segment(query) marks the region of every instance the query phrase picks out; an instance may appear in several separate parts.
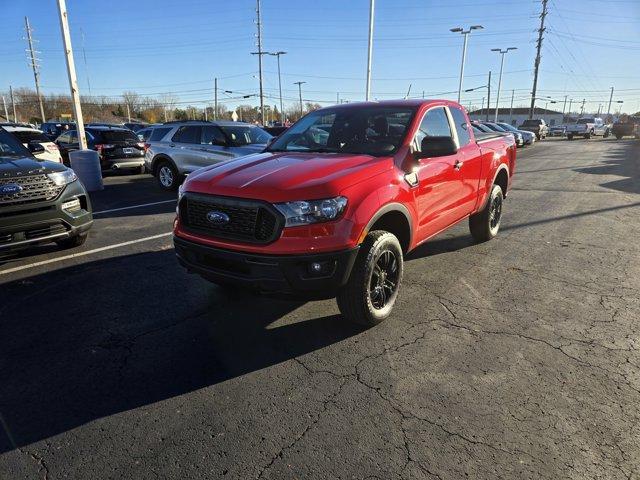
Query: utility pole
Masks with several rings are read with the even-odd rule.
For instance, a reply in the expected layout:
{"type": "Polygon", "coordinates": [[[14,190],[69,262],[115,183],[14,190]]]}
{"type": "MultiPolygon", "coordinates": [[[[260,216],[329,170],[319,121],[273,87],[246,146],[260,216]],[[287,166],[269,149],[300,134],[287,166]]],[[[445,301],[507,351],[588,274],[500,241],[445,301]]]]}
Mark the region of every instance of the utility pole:
{"type": "Polygon", "coordinates": [[[548,12],[547,7],[548,0],[542,0],[542,12],[540,16],[541,20],[540,27],[538,31],[537,52],[534,67],[534,79],[532,91],[531,106],[530,105],[529,119],[532,119],[534,115],[535,103],[537,91],[537,86],[539,69],[541,58],[541,51],[543,39],[543,35],[545,31],[544,23],[546,16],[548,12]]]}
{"type": "Polygon", "coordinates": [[[25,16],[25,25],[27,37],[29,48],[31,65],[33,70],[35,83],[36,91],[38,98],[42,122],[46,122],[42,98],[40,89],[39,74],[39,68],[33,47],[32,31],[30,27],[28,17],[25,16]]]}
{"type": "Polygon", "coordinates": [[[512,93],[511,100],[510,108],[509,123],[512,123],[513,111],[514,95],[515,91],[516,90],[512,89],[512,93]]]}
{"type": "Polygon", "coordinates": [[[573,99],[570,99],[569,102],[568,114],[569,116],[571,115],[571,111],[573,99]]]}
{"type": "Polygon", "coordinates": [[[284,51],[279,51],[272,53],[268,54],[277,57],[278,77],[279,90],[280,110],[281,122],[284,126],[284,116],[283,103],[282,90],[281,77],[280,60],[280,56],[288,53],[284,51]]]}
{"type": "Polygon", "coordinates": [[[491,70],[489,73],[487,87],[487,107],[486,111],[485,120],[488,121],[489,119],[490,100],[491,92],[491,70]]]}
{"type": "Polygon", "coordinates": [[[368,47],[367,73],[366,78],[366,91],[365,100],[369,101],[370,99],[371,73],[372,59],[373,31],[374,25],[374,14],[375,0],[370,0],[369,24],[368,47]]]}
{"type": "Polygon", "coordinates": [[[608,106],[607,115],[608,116],[610,116],[612,100],[614,91],[614,87],[612,85],[611,90],[610,97],[608,106]]]}
{"type": "Polygon", "coordinates": [[[512,50],[516,50],[518,47],[510,47],[504,50],[500,49],[492,49],[492,51],[501,53],[501,62],[498,87],[496,98],[496,106],[495,111],[494,122],[497,122],[498,118],[499,100],[501,88],[501,85],[503,70],[505,54],[512,50]]]}
{"type": "Polygon", "coordinates": [[[85,150],[87,147],[85,132],[76,73],[68,21],[68,15],[65,0],[57,0],[59,12],[64,49],[66,59],[67,69],[75,119],[78,133],[80,150],[85,150]]]}
{"type": "Polygon", "coordinates": [[[404,100],[408,99],[411,91],[412,84],[409,84],[409,85],[407,93],[404,98],[406,99],[404,100]]]}
{"type": "Polygon", "coordinates": [[[565,95],[564,99],[563,108],[563,112],[562,110],[563,116],[563,120],[564,122],[564,117],[566,109],[567,97],[569,96],[565,95]]]}
{"type": "Polygon", "coordinates": [[[4,118],[7,120],[5,121],[9,121],[8,113],[7,108],[6,101],[4,96],[3,94],[2,99],[4,111],[4,118]]]}
{"type": "Polygon", "coordinates": [[[12,86],[10,85],[9,87],[11,103],[12,103],[12,107],[13,113],[14,121],[16,124],[18,120],[17,117],[16,110],[15,99],[13,93],[12,86]]]}
{"type": "Polygon", "coordinates": [[[294,84],[298,85],[299,89],[299,93],[300,111],[300,117],[304,116],[303,115],[303,103],[301,89],[301,85],[307,83],[303,81],[297,81],[299,82],[294,82],[294,84]]]}
{"type": "Polygon", "coordinates": [[[214,78],[214,108],[213,117],[214,121],[217,120],[218,106],[218,93],[217,78],[218,77],[214,78]]]}
{"type": "Polygon", "coordinates": [[[584,108],[586,100],[584,99],[583,99],[581,107],[581,110],[580,115],[582,116],[584,112],[584,108]]]}
{"type": "Polygon", "coordinates": [[[464,37],[461,66],[460,73],[459,81],[458,98],[457,100],[460,104],[462,89],[464,72],[468,40],[468,35],[474,30],[483,29],[483,25],[474,25],[465,30],[461,27],[458,27],[450,29],[451,32],[456,33],[461,33],[464,37]]]}
{"type": "Polygon", "coordinates": [[[262,34],[261,11],[261,0],[256,0],[257,6],[256,10],[257,16],[257,27],[258,51],[251,54],[255,54],[258,56],[259,64],[259,88],[260,102],[261,120],[264,125],[264,116],[265,112],[264,107],[263,79],[262,62],[262,56],[265,54],[262,50],[262,34]]]}
{"type": "Polygon", "coordinates": [[[340,104],[339,92],[337,92],[336,95],[336,104],[340,104]]]}

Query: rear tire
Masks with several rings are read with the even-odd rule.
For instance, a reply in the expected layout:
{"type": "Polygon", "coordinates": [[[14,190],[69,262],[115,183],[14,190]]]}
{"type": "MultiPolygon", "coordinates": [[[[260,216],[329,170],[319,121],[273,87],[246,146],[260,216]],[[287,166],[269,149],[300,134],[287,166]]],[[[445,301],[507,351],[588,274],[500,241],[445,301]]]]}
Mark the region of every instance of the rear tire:
{"type": "Polygon", "coordinates": [[[616,135],[616,139],[619,140],[621,140],[623,138],[622,135],[616,135]]]}
{"type": "Polygon", "coordinates": [[[403,255],[401,246],[396,236],[389,232],[378,230],[369,233],[361,246],[347,284],[340,290],[337,296],[337,302],[341,313],[347,320],[363,326],[370,327],[377,325],[389,316],[396,302],[403,274],[403,255]]]}
{"type": "Polygon", "coordinates": [[[573,135],[567,135],[567,139],[571,141],[572,139],[573,141],[573,135]]]}
{"type": "Polygon", "coordinates": [[[158,165],[156,169],[156,176],[157,182],[161,189],[168,191],[176,191],[179,185],[179,180],[178,173],[174,166],[168,161],[162,160],[158,165]]]}
{"type": "Polygon", "coordinates": [[[500,227],[504,198],[502,188],[498,185],[494,184],[491,190],[488,200],[483,210],[469,217],[469,226],[471,234],[477,242],[485,242],[494,238],[497,234],[500,227]]]}
{"type": "Polygon", "coordinates": [[[85,242],[89,234],[81,234],[66,239],[55,241],[59,248],[65,249],[76,248],[82,246],[85,242]]]}

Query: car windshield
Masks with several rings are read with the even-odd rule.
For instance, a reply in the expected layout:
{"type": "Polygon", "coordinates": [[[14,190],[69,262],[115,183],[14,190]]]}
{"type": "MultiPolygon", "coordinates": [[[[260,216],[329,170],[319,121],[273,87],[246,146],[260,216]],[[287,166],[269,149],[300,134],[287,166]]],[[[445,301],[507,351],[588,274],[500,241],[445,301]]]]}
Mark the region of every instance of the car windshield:
{"type": "Polygon", "coordinates": [[[104,131],[100,134],[102,141],[107,142],[130,142],[132,141],[137,143],[139,140],[135,133],[131,131],[117,130],[111,131],[104,131]]]}
{"type": "Polygon", "coordinates": [[[542,122],[539,120],[525,120],[523,124],[523,125],[528,126],[537,126],[542,122]]]}
{"type": "Polygon", "coordinates": [[[28,143],[32,141],[41,142],[48,142],[52,141],[41,132],[30,130],[23,131],[15,131],[11,133],[15,136],[23,143],[28,143]]]}
{"type": "Polygon", "coordinates": [[[2,159],[2,157],[15,157],[17,156],[22,157],[27,156],[31,156],[30,152],[12,135],[0,128],[0,162],[2,159]]]}
{"type": "Polygon", "coordinates": [[[219,127],[225,134],[229,140],[232,146],[244,146],[254,144],[266,144],[272,137],[270,134],[259,127],[250,125],[223,125],[219,127]]]}
{"type": "Polygon", "coordinates": [[[580,119],[575,123],[579,124],[583,124],[594,123],[594,120],[589,118],[583,118],[585,119],[580,119]]]}
{"type": "Polygon", "coordinates": [[[511,125],[503,123],[499,123],[498,125],[505,130],[515,132],[519,131],[516,128],[511,125]]]}
{"type": "Polygon", "coordinates": [[[390,155],[396,151],[405,136],[409,124],[415,112],[414,108],[372,106],[370,107],[323,109],[311,113],[304,117],[285,132],[270,146],[269,151],[322,152],[364,154],[376,156],[390,155]]]}

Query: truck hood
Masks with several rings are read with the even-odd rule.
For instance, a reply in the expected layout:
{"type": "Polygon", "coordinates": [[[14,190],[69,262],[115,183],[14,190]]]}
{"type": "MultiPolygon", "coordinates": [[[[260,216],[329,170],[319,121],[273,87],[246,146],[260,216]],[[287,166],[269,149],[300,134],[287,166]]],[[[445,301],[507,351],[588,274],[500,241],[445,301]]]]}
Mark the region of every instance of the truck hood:
{"type": "Polygon", "coordinates": [[[259,199],[272,202],[326,198],[337,196],[347,187],[365,180],[393,167],[392,157],[377,157],[359,154],[276,152],[265,152],[235,159],[198,170],[189,176],[184,186],[184,191],[245,198],[259,199]]]}
{"type": "Polygon", "coordinates": [[[25,157],[4,156],[0,155],[0,179],[10,177],[56,172],[65,170],[67,168],[56,162],[44,161],[33,157],[23,156],[25,157]]]}

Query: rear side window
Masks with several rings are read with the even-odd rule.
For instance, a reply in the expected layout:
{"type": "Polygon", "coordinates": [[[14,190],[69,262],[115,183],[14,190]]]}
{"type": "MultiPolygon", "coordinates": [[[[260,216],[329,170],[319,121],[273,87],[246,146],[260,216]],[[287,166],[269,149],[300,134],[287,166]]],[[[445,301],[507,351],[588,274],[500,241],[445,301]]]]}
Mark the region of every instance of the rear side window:
{"type": "Polygon", "coordinates": [[[141,129],[136,132],[136,134],[140,140],[145,141],[148,139],[152,131],[152,129],[141,129]]]}
{"type": "Polygon", "coordinates": [[[60,135],[57,140],[58,142],[63,143],[69,143],[70,141],[70,135],[69,133],[65,133],[65,134],[60,135]]]}
{"type": "Polygon", "coordinates": [[[40,142],[50,142],[51,140],[42,133],[35,131],[14,131],[13,134],[23,143],[28,143],[33,141],[40,142]]]}
{"type": "Polygon", "coordinates": [[[466,119],[464,113],[460,109],[453,107],[450,108],[459,141],[459,144],[461,147],[466,145],[470,142],[469,127],[466,119]]]}
{"type": "Polygon", "coordinates": [[[201,138],[201,127],[195,126],[181,126],[178,130],[174,135],[172,139],[174,142],[183,143],[196,144],[200,144],[201,138]]]}
{"type": "Polygon", "coordinates": [[[151,136],[148,138],[152,141],[159,141],[171,130],[170,126],[169,128],[157,128],[153,129],[151,136]]]}
{"type": "Polygon", "coordinates": [[[422,141],[425,137],[451,137],[451,131],[448,118],[443,107],[437,107],[428,111],[423,118],[416,136],[416,147],[420,149],[422,141]]]}

